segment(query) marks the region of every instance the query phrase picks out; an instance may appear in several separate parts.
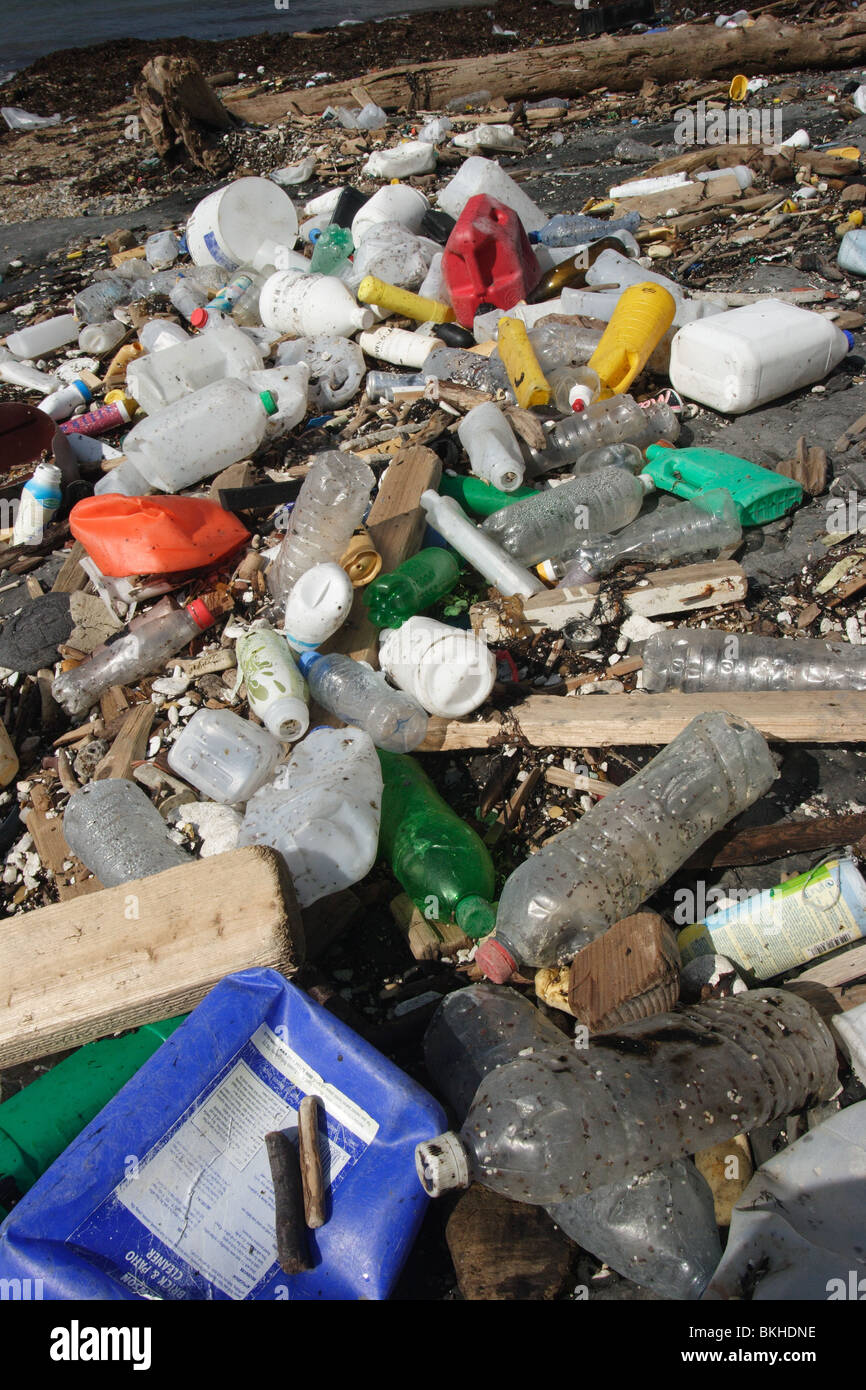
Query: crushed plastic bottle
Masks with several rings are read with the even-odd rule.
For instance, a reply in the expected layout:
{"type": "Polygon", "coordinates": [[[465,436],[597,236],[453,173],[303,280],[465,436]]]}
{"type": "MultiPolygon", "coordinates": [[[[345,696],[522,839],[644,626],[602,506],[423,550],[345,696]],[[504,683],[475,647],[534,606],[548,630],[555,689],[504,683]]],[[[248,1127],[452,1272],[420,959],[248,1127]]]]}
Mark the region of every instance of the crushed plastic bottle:
{"type": "Polygon", "coordinates": [[[651,636],[644,649],[644,689],[653,692],[675,690],[691,693],[706,691],[866,690],[866,647],[843,642],[828,642],[805,638],[774,638],[752,633],[734,633],[713,629],[676,629],[651,636]]]}
{"type": "Polygon", "coordinates": [[[706,839],[766,792],[778,774],[764,736],[744,720],[719,712],[698,715],[644,768],[510,874],[501,897],[495,933],[478,952],[478,964],[488,977],[503,983],[520,966],[549,967],[571,958],[579,949],[646,901],[706,839]]]}
{"type": "Polygon", "coordinates": [[[308,682],[312,699],[345,723],[365,730],[378,748],[397,753],[410,753],[425,739],[428,725],[427,713],[413,697],[389,687],[382,673],[373,671],[367,664],[337,653],[325,655],[317,652],[305,652],[299,658],[299,668],[308,682]]]}
{"type": "Polygon", "coordinates": [[[629,395],[624,394],[595,402],[579,413],[574,413],[553,427],[546,449],[530,451],[535,471],[539,474],[575,463],[583,453],[600,445],[627,442],[644,449],[658,439],[675,442],[679,435],[680,426],[678,414],[667,404],[653,403],[644,409],[629,395]]]}
{"type": "Polygon", "coordinates": [[[608,467],[594,471],[492,514],[482,523],[482,529],[520,563],[531,566],[545,559],[573,553],[581,533],[606,532],[625,526],[637,516],[647,493],[654,490],[653,482],[645,474],[635,475],[622,467],[608,467]]]}
{"type": "Polygon", "coordinates": [[[63,818],[63,834],[71,850],[99,880],[107,888],[192,863],[192,857],[171,839],[168,825],[142,788],[127,777],[89,781],[70,796],[63,818]]]}
{"type": "Polygon", "coordinates": [[[270,593],[280,605],[285,602],[292,587],[306,570],[319,563],[340,560],[368,506],[375,478],[369,467],[353,455],[332,450],[315,456],[293,507],[287,531],[266,576],[270,593]]]}

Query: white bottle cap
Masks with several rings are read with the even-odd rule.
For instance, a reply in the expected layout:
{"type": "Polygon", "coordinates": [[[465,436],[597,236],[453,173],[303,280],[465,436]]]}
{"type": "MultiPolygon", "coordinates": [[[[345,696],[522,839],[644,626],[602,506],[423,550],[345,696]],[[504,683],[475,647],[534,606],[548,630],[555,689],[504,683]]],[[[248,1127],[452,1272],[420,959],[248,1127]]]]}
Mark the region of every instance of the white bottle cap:
{"type": "Polygon", "coordinates": [[[644,473],[636,474],[638,482],[642,485],[645,494],[648,494],[656,490],[656,485],[651,475],[644,473]]]}
{"type": "Polygon", "coordinates": [[[573,411],[578,412],[582,411],[591,403],[593,396],[593,392],[587,385],[576,383],[569,392],[568,399],[570,405],[573,411]]]}
{"type": "Polygon", "coordinates": [[[261,716],[266,727],[273,736],[282,742],[292,742],[298,740],[306,733],[309,726],[309,710],[305,701],[298,697],[286,696],[272,703],[261,716]]]}
{"type": "Polygon", "coordinates": [[[452,1131],[448,1131],[431,1140],[423,1141],[416,1146],[416,1169],[420,1182],[429,1196],[436,1197],[449,1190],[469,1187],[471,1179],[467,1152],[458,1134],[452,1131]]]}
{"type": "Polygon", "coordinates": [[[347,617],[353,603],[354,589],[347,572],[338,564],[329,562],[314,566],[299,578],[290,591],[286,606],[285,633],[289,645],[297,652],[314,650],[340,627],[347,617]]]}

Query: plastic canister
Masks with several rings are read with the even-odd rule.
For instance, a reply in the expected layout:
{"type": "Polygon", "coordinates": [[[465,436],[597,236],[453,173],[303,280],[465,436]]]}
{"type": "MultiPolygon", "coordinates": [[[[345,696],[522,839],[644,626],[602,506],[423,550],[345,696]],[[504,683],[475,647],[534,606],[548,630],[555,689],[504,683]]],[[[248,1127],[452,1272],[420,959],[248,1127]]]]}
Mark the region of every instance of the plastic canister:
{"type": "Polygon", "coordinates": [[[422,616],[413,616],[398,629],[384,629],[381,635],[379,658],[381,668],[399,687],[415,697],[428,713],[447,718],[461,717],[478,708],[490,695],[496,676],[496,661],[483,640],[474,634],[422,616]]]}
{"type": "Polygon", "coordinates": [[[291,589],[287,602],[285,617],[285,637],[290,647],[297,652],[313,651],[342,626],[350,611],[354,596],[354,588],[350,577],[341,565],[329,562],[315,565],[298,579],[291,589]]]}
{"type": "Polygon", "coordinates": [[[485,194],[479,194],[468,200],[447,242],[443,256],[443,275],[457,319],[464,327],[470,327],[482,303],[506,310],[527,297],[539,282],[542,273],[518,214],[506,204],[485,194]]]}
{"type": "Polygon", "coordinates": [[[197,265],[215,264],[231,271],[250,263],[261,242],[267,239],[292,248],[299,232],[297,214],[289,196],[270,179],[246,176],[211,193],[197,205],[187,224],[186,237],[189,253],[197,265]]]}
{"type": "Polygon", "coordinates": [[[280,743],[267,731],[229,710],[200,709],[190,720],[168,753],[168,762],[171,769],[211,800],[224,804],[244,802],[270,777],[282,755],[280,743]]]}
{"type": "Polygon", "coordinates": [[[367,231],[377,223],[398,223],[417,234],[429,205],[428,199],[421,191],[404,184],[397,183],[383,186],[366,202],[356,214],[351,223],[351,234],[355,247],[359,247],[367,231]]]}
{"type": "Polygon", "coordinates": [[[461,166],[454,177],[438,194],[438,207],[455,218],[459,217],[468,200],[478,194],[487,194],[512,208],[517,214],[527,232],[538,231],[548,223],[548,218],[509,175],[503,171],[497,162],[480,156],[470,156],[461,166]]]}

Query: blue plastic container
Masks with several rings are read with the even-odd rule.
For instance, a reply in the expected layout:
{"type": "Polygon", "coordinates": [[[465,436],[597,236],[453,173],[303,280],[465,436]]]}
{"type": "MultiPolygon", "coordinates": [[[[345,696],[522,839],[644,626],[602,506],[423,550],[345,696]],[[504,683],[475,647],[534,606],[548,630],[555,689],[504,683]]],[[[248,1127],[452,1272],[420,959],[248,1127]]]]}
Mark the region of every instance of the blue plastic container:
{"type": "Polygon", "coordinates": [[[272,969],[251,969],[225,978],[27,1193],[0,1228],[0,1278],[42,1279],[44,1299],[139,1300],[387,1299],[417,1232],[428,1201],[415,1175],[415,1144],[444,1131],[446,1119],[434,1099],[356,1034],[272,969]],[[289,1277],[276,1264],[273,1193],[263,1136],[272,1129],[295,1131],[298,1104],[306,1093],[319,1097],[320,1134],[329,1200],[329,1220],[308,1238],[315,1268],[289,1277]]]}

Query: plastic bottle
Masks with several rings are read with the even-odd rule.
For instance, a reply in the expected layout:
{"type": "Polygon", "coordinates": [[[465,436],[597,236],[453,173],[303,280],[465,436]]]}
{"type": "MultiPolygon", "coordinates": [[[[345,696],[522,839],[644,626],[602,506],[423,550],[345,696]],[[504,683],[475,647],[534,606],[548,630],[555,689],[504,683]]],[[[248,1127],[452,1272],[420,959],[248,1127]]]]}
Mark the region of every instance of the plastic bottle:
{"type": "Polygon", "coordinates": [[[530,450],[536,474],[554,470],[576,462],[582,454],[601,445],[626,442],[643,449],[659,438],[674,442],[679,437],[679,416],[667,405],[654,403],[643,409],[631,396],[624,394],[609,399],[597,401],[579,413],[573,413],[554,427],[545,450],[530,450]]]}
{"type": "Polygon", "coordinates": [[[480,938],[490,931],[494,920],[495,873],[490,855],[476,832],[450,809],[414,758],[379,750],[378,755],[384,779],[379,851],[408,896],[428,920],[455,921],[468,937],[480,938]]]}
{"type": "Polygon", "coordinates": [[[58,422],[68,419],[77,409],[89,405],[92,399],[92,393],[84,381],[76,379],[71,383],[55,391],[46,397],[39,403],[38,408],[58,422]]]}
{"type": "MultiPolygon", "coordinates": [[[[426,277],[437,252],[437,243],[411,232],[399,222],[373,223],[367,230],[350,266],[345,267],[340,276],[353,292],[357,291],[363,279],[368,276],[376,277],[395,287],[417,290],[426,277]]],[[[447,294],[442,299],[447,303],[447,294]]]]}
{"type": "Polygon", "coordinates": [[[409,291],[385,282],[375,276],[366,276],[360,283],[356,292],[359,302],[373,305],[377,310],[410,318],[420,323],[434,322],[441,323],[454,320],[454,313],[449,304],[425,299],[409,291]]]}
{"type": "Polygon", "coordinates": [[[489,359],[480,354],[438,343],[433,339],[434,344],[422,361],[422,372],[425,377],[433,376],[440,380],[496,393],[503,391],[513,397],[505,367],[501,359],[489,359]]]}
{"type": "Polygon", "coordinates": [[[561,366],[547,376],[556,408],[564,414],[581,412],[598,399],[602,389],[601,382],[597,372],[589,366],[561,366]]]}
{"type": "Polygon", "coordinates": [[[370,332],[361,333],[358,339],[359,345],[366,354],[397,366],[421,368],[431,350],[431,339],[402,329],[383,327],[370,332]]]}
{"type": "Polygon", "coordinates": [[[60,468],[55,464],[41,463],[36,468],[32,476],[24,486],[15,516],[12,537],[12,545],[34,544],[42,540],[45,528],[55,519],[62,502],[62,484],[60,468]]]}
{"type": "Polygon", "coordinates": [[[439,487],[440,495],[451,497],[459,502],[464,511],[478,516],[485,517],[513,503],[536,495],[537,489],[533,487],[520,487],[509,493],[503,492],[471,474],[467,475],[459,475],[444,473],[439,487]]]}
{"type": "Polygon", "coordinates": [[[517,595],[528,597],[544,588],[543,583],[509,555],[488,535],[467,518],[459,505],[453,498],[440,496],[431,490],[426,490],[420,499],[430,525],[464,557],[491,584],[495,585],[504,596],[517,595]]]}
{"type": "Polygon", "coordinates": [[[363,600],[370,621],[379,627],[397,629],[411,617],[429,607],[450,592],[456,583],[460,572],[459,562],[451,552],[438,547],[428,547],[407,558],[396,569],[376,578],[365,591],[363,600]]]}
{"type": "Polygon", "coordinates": [[[451,1132],[417,1146],[417,1168],[423,1185],[430,1196],[477,1181],[510,1198],[545,1205],[633,1176],[831,1097],[838,1085],[833,1038],[816,1012],[802,999],[785,991],[761,990],[645,1019],[589,1041],[586,1049],[544,1047],[495,1069],[482,1083],[459,1134],[451,1132]]]}
{"type": "MultiPolygon", "coordinates": [[[[262,354],[245,333],[229,319],[208,319],[207,331],[199,334],[193,340],[185,337],[175,345],[149,352],[128,365],[126,377],[129,391],[147,413],[153,415],[192,392],[227,378],[243,378],[250,372],[264,369],[262,354]]],[[[207,311],[197,309],[190,320],[196,326],[198,317],[207,311]]]]}
{"type": "Polygon", "coordinates": [[[171,839],[168,825],[140,786],[126,777],[89,781],[70,796],[63,818],[63,833],[70,849],[101,882],[104,887],[112,887],[193,862],[192,858],[171,839]]]}
{"type": "MultiPolygon", "coordinates": [[[[622,252],[625,243],[618,237],[605,237],[587,246],[583,245],[573,256],[568,256],[567,251],[556,253],[562,257],[544,274],[535,288],[527,297],[528,302],[533,305],[545,302],[560,294],[566,288],[585,286],[587,270],[605,250],[612,249],[622,252]]],[[[638,255],[640,249],[635,241],[633,254],[638,255]]]]}
{"type": "Polygon", "coordinates": [[[16,357],[24,359],[37,358],[51,353],[77,339],[81,324],[73,314],[66,314],[47,319],[9,334],[5,344],[8,350],[16,357]]]}
{"type": "Polygon", "coordinates": [[[478,477],[505,492],[511,492],[523,483],[524,465],[520,447],[507,418],[494,402],[485,402],[470,409],[458,427],[458,437],[468,456],[471,470],[478,477]]]}
{"type": "Polygon", "coordinates": [[[358,305],[345,285],[333,276],[305,274],[294,271],[280,271],[267,280],[262,289],[259,306],[262,323],[269,328],[299,336],[315,336],[323,333],[349,336],[358,330],[370,330],[375,320],[373,312],[358,305]]]}
{"type": "Polygon", "coordinates": [[[620,442],[598,446],[583,453],[572,467],[572,476],[576,478],[600,471],[605,468],[622,468],[633,474],[646,473],[646,462],[640,449],[633,444],[620,442]]]}
{"type": "Polygon", "coordinates": [[[551,373],[568,367],[585,366],[600,341],[601,330],[587,329],[577,320],[571,323],[554,320],[541,322],[529,330],[530,342],[540,366],[550,380],[551,373]]]}
{"type": "MultiPolygon", "coordinates": [[[[629,1181],[613,1183],[547,1206],[552,1219],[573,1241],[628,1278],[666,1298],[691,1299],[699,1297],[720,1260],[721,1250],[711,1190],[690,1159],[679,1159],[629,1181]]],[[[566,1047],[562,1031],[517,991],[481,982],[447,994],[430,1022],[423,1041],[426,1070],[455,1113],[458,1123],[463,1123],[479,1085],[490,1072],[524,1054],[566,1047]]]]}
{"type": "Polygon", "coordinates": [[[493,151],[522,152],[527,148],[517,136],[513,126],[506,123],[480,124],[453,137],[452,144],[458,149],[471,151],[481,149],[493,151]]]}
{"type": "Polygon", "coordinates": [[[365,731],[351,727],[336,729],[325,727],[314,729],[293,751],[291,759],[280,767],[273,780],[259,790],[248,802],[238,844],[263,844],[273,846],[286,859],[301,908],[356,883],[371,870],[377,855],[382,796],[382,776],[372,740],[365,731]]]}
{"type": "Polygon", "coordinates": [[[269,732],[281,742],[291,742],[303,737],[309,726],[308,694],[306,685],[295,663],[292,652],[284,636],[267,626],[260,626],[239,639],[236,645],[238,668],[243,678],[250,708],[262,721],[269,732]]]}
{"type": "Polygon", "coordinates": [[[706,839],[761,796],[776,778],[776,768],[764,737],[746,721],[721,712],[697,715],[665,749],[623,786],[608,794],[578,821],[519,867],[508,878],[500,902],[495,935],[479,950],[478,963],[488,977],[504,983],[520,962],[540,968],[571,958],[579,949],[646,901],[706,839]]]}
{"type": "Polygon", "coordinates": [[[842,269],[851,274],[866,275],[866,228],[860,227],[849,231],[842,237],[837,256],[837,262],[842,269]]]}
{"type": "Polygon", "coordinates": [[[84,352],[99,355],[106,353],[117,347],[127,334],[126,326],[116,320],[111,320],[105,323],[86,325],[81,328],[78,337],[79,348],[84,352]]]}
{"type": "Polygon", "coordinates": [[[527,232],[538,231],[545,225],[548,219],[515,181],[508,176],[496,162],[479,156],[470,156],[464,162],[454,177],[438,192],[438,207],[453,217],[458,219],[467,202],[475,195],[485,194],[512,208],[517,214],[527,232]]]}
{"type": "Polygon", "coordinates": [[[250,263],[264,241],[291,248],[295,245],[298,229],[297,215],[289,196],[268,178],[246,177],[234,181],[210,194],[199,203],[187,223],[186,240],[192,260],[199,266],[217,265],[230,272],[250,263]]]}
{"type": "Polygon", "coordinates": [[[651,636],[644,649],[644,688],[650,691],[678,690],[689,693],[707,691],[866,690],[866,648],[845,642],[828,642],[804,638],[772,638],[757,634],[741,634],[712,629],[675,629],[651,636]]]}
{"type": "Polygon", "coordinates": [[[179,325],[170,320],[157,318],[149,320],[142,325],[138,333],[139,341],[147,353],[155,353],[192,341],[189,334],[179,325]]]}
{"type": "Polygon", "coordinates": [[[169,229],[151,234],[144,243],[145,256],[149,265],[155,270],[165,269],[174,264],[180,253],[180,242],[176,235],[169,229]]]}
{"type": "Polygon", "coordinates": [[[294,584],[288,596],[285,615],[285,637],[291,648],[298,652],[313,651],[342,626],[352,607],[354,591],[351,579],[339,563],[327,562],[312,566],[294,584]]]}
{"type": "Polygon", "coordinates": [[[280,604],[284,603],[293,585],[312,565],[341,559],[368,506],[375,478],[369,467],[353,455],[336,451],[329,451],[315,456],[293,507],[287,531],[266,576],[270,593],[280,604]]]}
{"type": "Polygon", "coordinates": [[[64,435],[95,436],[122,428],[130,423],[137,407],[137,403],[128,397],[121,400],[117,400],[107,405],[102,405],[91,411],[74,417],[61,425],[60,430],[64,435]]]}
{"type": "Polygon", "coordinates": [[[28,390],[47,392],[58,389],[62,384],[57,376],[47,374],[16,359],[4,349],[0,347],[0,380],[12,385],[21,386],[28,390]]]}
{"type": "Polygon", "coordinates": [[[550,398],[550,388],[532,349],[525,326],[520,319],[505,317],[498,324],[498,350],[518,406],[524,409],[546,405],[550,398]]]}
{"type": "Polygon", "coordinates": [[[26,1193],[66,1148],[184,1020],[184,1015],[143,1026],[122,1036],[105,1038],[81,1047],[0,1105],[0,1221],[7,1213],[6,1208],[26,1193]]]}
{"type": "Polygon", "coordinates": [[[133,685],[143,677],[154,673],[167,658],[174,655],[202,631],[213,625],[220,610],[198,599],[179,609],[165,608],[160,604],[115,641],[90,655],[78,666],[59,675],[52,685],[52,695],[72,718],[82,718],[111,685],[133,685]]]}
{"type": "Polygon", "coordinates": [[[371,370],[366,375],[364,386],[365,393],[371,402],[392,402],[395,398],[394,392],[408,389],[424,391],[429,378],[421,372],[411,373],[393,373],[371,370]]]}
{"type": "Polygon", "coordinates": [[[394,148],[374,151],[367,159],[361,172],[368,177],[388,179],[400,179],[431,172],[436,169],[437,155],[435,145],[419,141],[405,141],[394,148]]]}
{"type": "Polygon", "coordinates": [[[222,804],[244,803],[271,776],[282,756],[281,744],[269,733],[229,710],[200,709],[189,721],[178,739],[172,744],[168,754],[169,767],[209,799],[222,804]]]}
{"type": "Polygon", "coordinates": [[[398,223],[413,233],[417,233],[429,206],[428,200],[420,190],[396,182],[381,188],[367,200],[354,216],[351,223],[351,232],[355,248],[360,247],[368,230],[378,223],[398,223]]]}
{"type": "Polygon", "coordinates": [[[517,212],[511,207],[495,198],[480,194],[468,199],[448,239],[443,256],[443,275],[458,322],[470,328],[481,304],[487,304],[506,310],[527,297],[539,282],[542,273],[517,212]]]}
{"type": "Polygon", "coordinates": [[[325,228],[315,244],[310,266],[310,271],[315,274],[337,275],[352,255],[354,248],[351,232],[348,228],[331,225],[325,228]]]}
{"type": "Polygon", "coordinates": [[[722,488],[704,494],[696,501],[660,507],[650,514],[639,518],[614,536],[605,535],[588,538],[566,564],[554,565],[545,577],[561,577],[564,586],[584,584],[610,572],[624,562],[644,561],[658,565],[667,565],[681,559],[713,554],[738,542],[742,536],[737,510],[729,493],[722,488]]]}
{"type": "Polygon", "coordinates": [[[498,542],[507,553],[527,566],[545,559],[573,553],[582,533],[591,532],[605,533],[625,526],[637,516],[647,493],[655,489],[647,474],[634,475],[621,467],[608,467],[582,476],[491,515],[482,524],[483,531],[498,542]]]}
{"type": "Polygon", "coordinates": [[[769,299],[721,313],[709,319],[686,325],[676,334],[671,345],[670,380],[675,389],[689,398],[728,414],[740,414],[825,378],[855,345],[852,335],[809,309],[769,299]]]}
{"type": "Polygon", "coordinates": [[[476,709],[488,699],[496,678],[496,662],[483,639],[472,632],[452,627],[433,619],[417,615],[409,618],[397,629],[385,629],[381,635],[379,658],[381,668],[395,684],[412,695],[429,713],[445,718],[460,718],[476,709]]]}
{"type": "Polygon", "coordinates": [[[104,323],[112,319],[114,309],[122,304],[128,304],[134,296],[131,284],[127,280],[107,280],[95,281],[77,294],[73,301],[75,316],[79,325],[104,323]]]}
{"type": "Polygon", "coordinates": [[[624,290],[588,366],[596,371],[606,392],[612,394],[623,394],[640,373],[654,350],[673,322],[676,309],[676,300],[663,288],[650,281],[631,286],[624,290]]]}
{"type": "Polygon", "coordinates": [[[194,312],[208,303],[209,299],[208,291],[186,275],[180,275],[169,294],[169,300],[173,306],[185,319],[189,320],[194,312]]]}
{"type": "MultiPolygon", "coordinates": [[[[663,287],[676,301],[676,310],[672,325],[677,328],[703,318],[718,315],[721,311],[718,305],[709,300],[689,299],[683,286],[661,274],[638,264],[615,249],[606,249],[593,263],[586,273],[586,286],[617,284],[623,288],[649,282],[663,287]]],[[[579,308],[569,306],[567,312],[577,313],[582,312],[579,308]]],[[[572,293],[568,291],[567,296],[570,302],[572,293]]]]}
{"type": "Polygon", "coordinates": [[[624,230],[633,233],[639,228],[641,218],[639,212],[630,212],[620,219],[605,220],[581,214],[557,214],[540,229],[530,234],[530,241],[552,247],[570,246],[591,242],[619,230],[624,230]]]}
{"type": "Polygon", "coordinates": [[[300,656],[299,665],[302,673],[308,681],[312,698],[320,705],[345,723],[365,730],[376,746],[397,753],[407,753],[418,747],[426,735],[428,724],[427,714],[417,700],[388,686],[383,675],[364,663],[338,653],[326,654],[307,652],[300,656]]]}

